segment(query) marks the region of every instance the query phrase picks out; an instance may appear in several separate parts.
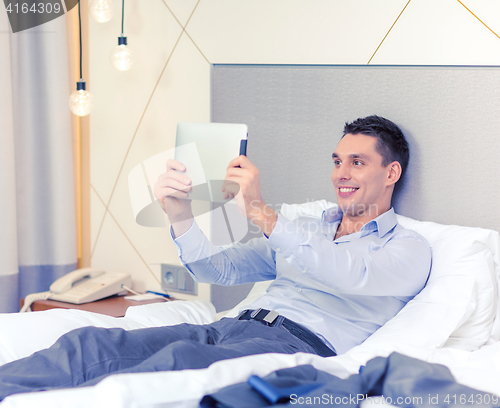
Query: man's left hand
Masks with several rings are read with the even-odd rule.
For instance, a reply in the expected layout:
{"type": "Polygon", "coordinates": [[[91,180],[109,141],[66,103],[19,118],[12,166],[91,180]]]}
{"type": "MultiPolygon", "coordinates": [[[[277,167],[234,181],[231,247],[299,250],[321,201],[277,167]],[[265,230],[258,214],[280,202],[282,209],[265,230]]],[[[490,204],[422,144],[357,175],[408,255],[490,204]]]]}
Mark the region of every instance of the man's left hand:
{"type": "Polygon", "coordinates": [[[224,199],[230,199],[235,198],[240,211],[245,216],[261,229],[268,237],[274,228],[277,220],[277,214],[262,201],[260,190],[260,186],[259,171],[246,156],[241,155],[230,162],[227,171],[225,180],[230,182],[223,185],[224,199]]]}

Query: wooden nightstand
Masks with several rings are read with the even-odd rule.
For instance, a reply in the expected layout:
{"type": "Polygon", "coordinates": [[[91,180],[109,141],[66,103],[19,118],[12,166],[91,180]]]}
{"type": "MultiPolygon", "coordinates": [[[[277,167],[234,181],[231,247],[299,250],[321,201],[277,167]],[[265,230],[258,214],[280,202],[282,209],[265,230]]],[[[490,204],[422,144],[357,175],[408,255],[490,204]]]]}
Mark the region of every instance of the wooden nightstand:
{"type": "MultiPolygon", "coordinates": [[[[122,296],[113,296],[97,301],[78,305],[74,304],[50,300],[39,300],[34,302],[31,306],[32,311],[42,311],[56,308],[69,309],[75,309],[88,311],[107,315],[115,317],[123,317],[128,307],[133,306],[170,301],[175,300],[176,299],[160,299],[162,298],[144,301],[137,301],[127,300],[122,296]]],[[[24,303],[24,298],[21,301],[21,308],[24,303]]]]}

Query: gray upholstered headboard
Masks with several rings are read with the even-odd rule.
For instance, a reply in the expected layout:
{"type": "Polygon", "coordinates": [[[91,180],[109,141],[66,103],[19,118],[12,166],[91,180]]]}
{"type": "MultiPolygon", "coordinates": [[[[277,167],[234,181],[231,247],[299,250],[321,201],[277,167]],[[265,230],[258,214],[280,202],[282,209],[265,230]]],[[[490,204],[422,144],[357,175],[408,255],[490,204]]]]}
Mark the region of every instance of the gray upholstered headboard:
{"type": "MultiPolygon", "coordinates": [[[[373,114],[386,117],[399,125],[407,137],[411,150],[410,164],[402,187],[392,203],[398,213],[417,219],[500,230],[500,91],[500,67],[396,66],[331,66],[213,65],[212,70],[212,122],[246,123],[249,127],[248,156],[260,170],[263,200],[277,208],[282,203],[296,203],[322,199],[336,201],[330,178],[332,167],[331,155],[341,135],[344,122],[373,114]]],[[[223,297],[214,286],[212,299],[220,311],[235,302],[247,289],[225,289],[223,297]],[[216,303],[223,298],[224,305],[216,303]]]]}

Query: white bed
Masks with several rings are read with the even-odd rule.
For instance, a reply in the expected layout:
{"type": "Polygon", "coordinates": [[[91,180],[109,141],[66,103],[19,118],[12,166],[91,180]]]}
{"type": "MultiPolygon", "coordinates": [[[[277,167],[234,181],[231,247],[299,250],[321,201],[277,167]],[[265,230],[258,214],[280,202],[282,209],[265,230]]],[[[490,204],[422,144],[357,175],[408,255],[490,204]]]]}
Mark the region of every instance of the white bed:
{"type": "MultiPolygon", "coordinates": [[[[264,376],[278,369],[304,364],[311,364],[320,369],[343,378],[357,372],[360,366],[376,356],[386,356],[395,351],[430,362],[443,364],[449,367],[458,382],[500,396],[500,317],[498,297],[498,283],[500,278],[499,242],[497,231],[476,228],[442,225],[399,217],[399,221],[403,226],[416,230],[428,239],[433,251],[433,267],[427,287],[395,317],[362,344],[339,356],[327,358],[301,353],[293,355],[267,354],[217,362],[206,369],[151,373],[113,375],[93,387],[61,390],[10,396],[1,403],[0,407],[153,407],[176,406],[196,407],[203,396],[231,384],[245,381],[252,374],[264,376]]],[[[53,310],[33,313],[0,315],[0,363],[5,363],[30,354],[38,349],[50,346],[58,336],[74,328],[90,325],[130,329],[187,322],[206,323],[216,319],[215,309],[209,302],[195,301],[182,301],[131,307],[124,318],[116,318],[73,310],[53,310]]],[[[267,283],[257,283],[245,301],[227,314],[234,317],[237,309],[265,291],[267,283]]],[[[287,209],[285,205],[281,211],[286,217],[287,209]]],[[[307,205],[300,210],[308,212],[307,205]]]]}

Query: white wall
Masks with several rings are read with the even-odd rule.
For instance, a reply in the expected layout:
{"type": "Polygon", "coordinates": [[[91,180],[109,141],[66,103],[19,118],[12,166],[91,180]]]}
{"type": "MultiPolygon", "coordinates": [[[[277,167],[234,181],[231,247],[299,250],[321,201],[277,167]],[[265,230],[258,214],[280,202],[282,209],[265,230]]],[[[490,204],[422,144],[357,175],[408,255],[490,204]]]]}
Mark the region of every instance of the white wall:
{"type": "MultiPolygon", "coordinates": [[[[160,263],[179,263],[166,228],[152,229],[135,224],[129,198],[128,175],[131,169],[144,160],[174,146],[176,124],[180,121],[210,121],[210,63],[378,64],[500,65],[500,2],[496,0],[293,0],[125,0],[125,33],[134,52],[134,66],[129,72],[118,72],[111,65],[109,56],[120,34],[121,0],[113,0],[116,14],[110,22],[102,24],[89,20],[90,69],[89,88],[94,96],[95,105],[90,119],[91,153],[91,195],[92,266],[131,272],[137,289],[159,289],[160,263]]],[[[201,284],[199,291],[202,298],[209,298],[209,288],[201,284]]]]}

